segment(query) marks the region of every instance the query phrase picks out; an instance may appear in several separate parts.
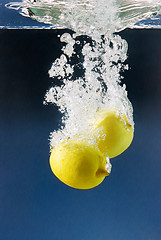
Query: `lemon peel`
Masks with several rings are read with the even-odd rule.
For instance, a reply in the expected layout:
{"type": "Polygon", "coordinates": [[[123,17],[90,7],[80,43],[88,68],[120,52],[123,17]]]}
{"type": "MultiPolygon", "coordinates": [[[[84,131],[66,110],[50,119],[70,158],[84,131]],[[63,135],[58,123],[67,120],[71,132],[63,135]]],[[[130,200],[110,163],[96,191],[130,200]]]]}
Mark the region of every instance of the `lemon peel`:
{"type": "Polygon", "coordinates": [[[114,109],[112,109],[108,110],[98,111],[96,114],[96,118],[92,121],[94,138],[96,139],[96,143],[100,151],[104,154],[110,158],[113,158],[119,155],[127,149],[130,145],[133,139],[134,132],[133,125],[129,123],[129,122],[126,115],[118,113],[118,111],[114,109]]]}
{"type": "Polygon", "coordinates": [[[71,187],[79,189],[89,189],[94,187],[98,185],[103,181],[105,177],[109,175],[111,171],[111,165],[108,158],[107,158],[94,146],[84,141],[69,140],[59,144],[52,150],[50,158],[50,165],[53,172],[56,176],[58,178],[64,183],[71,187]]]}

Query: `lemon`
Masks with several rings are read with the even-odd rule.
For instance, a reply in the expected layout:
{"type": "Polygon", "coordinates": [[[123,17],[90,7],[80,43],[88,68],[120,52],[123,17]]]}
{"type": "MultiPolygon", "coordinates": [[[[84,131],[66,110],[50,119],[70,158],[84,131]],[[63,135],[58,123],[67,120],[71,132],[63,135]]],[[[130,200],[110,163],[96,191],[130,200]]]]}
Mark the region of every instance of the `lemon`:
{"type": "Polygon", "coordinates": [[[121,116],[117,114],[115,109],[110,110],[98,112],[96,118],[93,122],[93,127],[94,137],[96,138],[96,142],[100,151],[104,154],[110,158],[116,157],[127,149],[131,143],[133,138],[133,126],[129,123],[127,118],[125,114],[123,114],[122,118],[121,116]]]}
{"type": "Polygon", "coordinates": [[[107,177],[110,173],[111,164],[106,161],[106,157],[96,148],[87,142],[83,141],[69,140],[59,144],[52,150],[50,158],[50,165],[53,172],[56,176],[58,178],[64,183],[74,188],[81,189],[89,189],[94,187],[100,184],[104,179],[106,175],[107,177]]]}

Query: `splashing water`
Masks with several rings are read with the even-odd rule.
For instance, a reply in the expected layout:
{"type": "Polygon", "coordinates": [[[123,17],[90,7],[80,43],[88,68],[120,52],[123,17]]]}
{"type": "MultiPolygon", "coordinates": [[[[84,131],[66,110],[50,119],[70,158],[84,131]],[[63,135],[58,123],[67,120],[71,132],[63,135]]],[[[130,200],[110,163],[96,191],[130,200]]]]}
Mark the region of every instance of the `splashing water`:
{"type": "MultiPolygon", "coordinates": [[[[128,27],[133,28],[134,24],[140,21],[145,19],[150,18],[155,22],[157,19],[153,18],[158,14],[161,9],[161,0],[97,0],[56,0],[24,0],[21,2],[13,2],[6,4],[6,7],[18,10],[23,16],[30,17],[38,21],[51,24],[56,28],[68,28],[72,29],[77,32],[89,33],[93,30],[92,26],[98,29],[103,32],[108,30],[119,31],[124,29],[128,27]]],[[[142,27],[148,27],[148,25],[142,23],[142,27]]],[[[153,25],[152,21],[149,26],[150,27],[154,26],[153,25]]],[[[161,24],[157,26],[161,28],[161,24]]],[[[155,28],[156,26],[154,22],[155,28]]]]}
{"type": "Polygon", "coordinates": [[[153,15],[159,12],[161,7],[160,0],[99,0],[44,0],[25,0],[21,3],[11,3],[10,7],[18,6],[24,16],[29,16],[37,20],[52,24],[57,27],[66,27],[71,28],[74,32],[73,34],[65,33],[60,37],[60,41],[64,43],[63,52],[59,59],[56,59],[49,70],[49,76],[60,81],[59,86],[52,87],[46,94],[45,99],[45,103],[55,103],[63,114],[61,129],[51,134],[51,148],[53,148],[56,144],[74,136],[81,138],[85,135],[92,144],[94,140],[91,135],[92,129],[90,122],[94,118],[97,111],[106,109],[115,108],[120,115],[126,114],[130,124],[134,126],[132,105],[128,99],[125,85],[121,86],[121,72],[129,68],[124,63],[127,58],[127,51],[128,47],[127,42],[115,33],[127,27],[131,27],[137,22],[153,15]],[[80,67],[83,75],[78,77],[75,73],[80,67]],[[72,59],[77,57],[78,64],[74,64],[72,59]]]}

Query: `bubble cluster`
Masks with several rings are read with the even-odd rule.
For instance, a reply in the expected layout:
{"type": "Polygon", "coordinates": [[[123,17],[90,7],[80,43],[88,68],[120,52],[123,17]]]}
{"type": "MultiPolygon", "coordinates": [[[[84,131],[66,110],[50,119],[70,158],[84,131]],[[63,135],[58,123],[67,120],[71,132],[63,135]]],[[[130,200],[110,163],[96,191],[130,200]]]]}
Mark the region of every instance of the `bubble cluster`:
{"type": "Polygon", "coordinates": [[[45,100],[47,102],[55,103],[63,114],[62,123],[64,127],[58,131],[54,131],[51,135],[51,147],[53,147],[59,142],[61,142],[68,138],[73,138],[75,135],[78,138],[86,135],[86,140],[89,136],[89,141],[93,140],[91,133],[92,131],[90,122],[94,118],[97,111],[113,108],[117,109],[119,115],[127,114],[128,120],[133,126],[133,112],[131,104],[127,96],[126,85],[121,86],[121,77],[120,72],[128,68],[128,66],[123,64],[127,57],[127,42],[118,35],[109,32],[108,34],[101,36],[95,40],[94,41],[95,35],[91,38],[89,42],[84,43],[80,49],[80,53],[83,57],[81,64],[84,71],[83,76],[74,78],[74,65],[71,64],[73,55],[76,55],[75,48],[74,46],[79,43],[78,39],[79,35],[74,33],[72,37],[69,33],[65,33],[61,36],[60,40],[66,44],[62,50],[63,52],[60,58],[56,59],[49,71],[50,77],[59,79],[61,83],[60,86],[54,86],[46,93],[45,100]]]}

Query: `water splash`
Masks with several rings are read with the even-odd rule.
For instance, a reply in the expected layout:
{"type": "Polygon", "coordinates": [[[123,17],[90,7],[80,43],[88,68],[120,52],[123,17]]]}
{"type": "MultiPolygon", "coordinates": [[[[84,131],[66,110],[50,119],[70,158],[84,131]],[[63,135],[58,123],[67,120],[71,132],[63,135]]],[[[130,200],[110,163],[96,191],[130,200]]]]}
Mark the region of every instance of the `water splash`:
{"type": "Polygon", "coordinates": [[[126,114],[130,124],[134,126],[133,117],[133,111],[132,106],[127,96],[126,85],[121,86],[121,72],[129,68],[124,63],[127,58],[127,53],[128,45],[126,41],[114,33],[128,27],[132,27],[137,21],[142,20],[159,12],[161,5],[159,0],[139,0],[98,0],[59,0],[55,1],[51,0],[25,0],[21,3],[11,3],[10,7],[18,6],[22,14],[29,16],[39,21],[50,23],[58,27],[66,27],[70,28],[75,32],[72,34],[65,33],[60,37],[60,41],[65,43],[60,58],[56,59],[49,70],[49,76],[60,81],[59,86],[52,87],[46,94],[45,99],[45,103],[50,102],[57,105],[59,109],[63,114],[62,123],[60,130],[51,133],[51,149],[58,143],[75,136],[78,138],[84,138],[93,144],[95,140],[92,135],[92,129],[91,120],[95,117],[95,113],[100,110],[113,108],[117,109],[118,114],[122,116],[126,114]],[[76,76],[75,71],[81,68],[82,72],[82,76],[76,76]],[[74,64],[73,61],[76,57],[79,64],[74,64]]]}
{"type": "MultiPolygon", "coordinates": [[[[21,2],[12,2],[5,5],[9,8],[18,10],[22,15],[26,17],[30,17],[38,21],[50,24],[56,28],[69,28],[81,33],[82,32],[92,31],[91,26],[101,29],[107,29],[105,30],[113,29],[113,31],[119,31],[124,29],[128,27],[132,28],[135,27],[150,27],[154,26],[157,21],[155,17],[161,10],[161,0],[98,0],[100,1],[92,0],[24,0],[21,2]],[[147,23],[142,21],[141,24],[134,25],[138,22],[143,20],[151,17],[152,21],[147,23]]],[[[161,22],[156,26],[161,28],[161,22]]]]}

